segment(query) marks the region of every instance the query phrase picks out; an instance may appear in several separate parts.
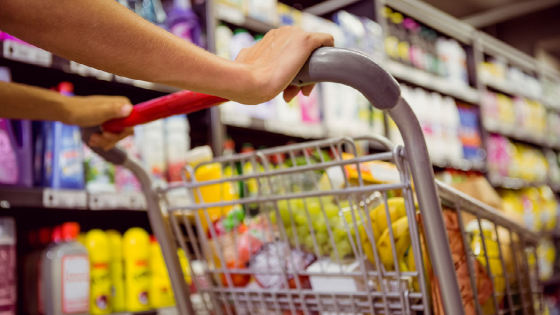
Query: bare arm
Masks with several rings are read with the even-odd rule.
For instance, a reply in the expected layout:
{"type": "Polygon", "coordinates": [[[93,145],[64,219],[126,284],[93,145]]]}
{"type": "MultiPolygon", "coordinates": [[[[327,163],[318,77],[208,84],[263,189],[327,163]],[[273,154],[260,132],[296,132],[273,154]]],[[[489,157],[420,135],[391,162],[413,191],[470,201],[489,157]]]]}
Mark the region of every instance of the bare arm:
{"type": "MultiPolygon", "coordinates": [[[[61,56],[99,69],[127,77],[159,83],[219,96],[248,104],[257,104],[270,99],[286,89],[312,51],[321,46],[332,46],[333,40],[330,35],[315,33],[306,33],[297,28],[287,27],[270,32],[256,45],[248,50],[234,62],[217,57],[151,24],[112,0],[3,0],[0,12],[0,28],[5,31],[28,42],[61,56]]],[[[294,90],[288,89],[284,97],[293,98],[294,90]]]]}
{"type": "MultiPolygon", "coordinates": [[[[127,98],[116,96],[106,96],[68,97],[50,90],[13,83],[0,82],[0,117],[4,118],[15,119],[45,120],[58,121],[68,124],[73,124],[86,127],[98,125],[108,120],[129,116],[132,106],[127,98]]],[[[116,142],[132,133],[132,129],[128,129],[119,135],[107,133],[93,136],[90,140],[90,145],[103,147],[107,149],[113,146],[116,142]]]]}

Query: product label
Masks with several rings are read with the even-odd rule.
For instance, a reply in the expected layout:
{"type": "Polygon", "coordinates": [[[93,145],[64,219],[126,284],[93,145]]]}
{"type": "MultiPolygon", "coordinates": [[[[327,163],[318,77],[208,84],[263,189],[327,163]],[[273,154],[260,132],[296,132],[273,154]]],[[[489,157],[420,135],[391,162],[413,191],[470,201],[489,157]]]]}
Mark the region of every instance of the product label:
{"type": "Polygon", "coordinates": [[[91,314],[105,314],[110,312],[109,301],[109,297],[111,293],[111,281],[109,267],[109,263],[96,262],[98,263],[92,263],[91,268],[91,293],[90,298],[91,314]]]}
{"type": "Polygon", "coordinates": [[[149,304],[148,293],[150,285],[150,281],[149,262],[146,260],[125,260],[126,282],[125,287],[127,288],[126,292],[127,298],[127,305],[130,311],[141,311],[149,308],[149,304]]]}
{"type": "Polygon", "coordinates": [[[5,315],[16,315],[16,254],[14,245],[0,245],[0,314],[5,315]]]}
{"type": "Polygon", "coordinates": [[[62,258],[61,262],[62,288],[62,312],[65,314],[85,313],[89,311],[89,299],[90,277],[90,267],[88,255],[69,255],[62,258]]]}
{"type": "MultiPolygon", "coordinates": [[[[16,156],[11,144],[11,142],[7,132],[3,130],[0,130],[0,183],[11,184],[16,184],[18,179],[19,173],[16,156]]],[[[5,121],[4,123],[9,123],[9,121],[5,121]]]]}

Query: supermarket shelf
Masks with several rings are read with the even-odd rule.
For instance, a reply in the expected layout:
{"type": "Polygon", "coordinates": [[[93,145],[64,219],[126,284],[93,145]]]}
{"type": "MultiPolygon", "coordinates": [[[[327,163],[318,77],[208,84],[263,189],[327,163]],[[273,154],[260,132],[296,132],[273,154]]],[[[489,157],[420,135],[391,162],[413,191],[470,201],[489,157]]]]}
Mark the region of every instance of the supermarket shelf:
{"type": "Polygon", "coordinates": [[[485,76],[480,76],[480,82],[488,87],[503,93],[514,96],[521,96],[528,99],[540,101],[538,97],[517,89],[506,82],[498,81],[489,77],[485,76]]]}
{"type": "Polygon", "coordinates": [[[546,181],[542,182],[529,182],[523,179],[507,177],[504,177],[496,174],[492,174],[488,173],[488,179],[492,186],[498,188],[515,189],[519,189],[531,187],[537,187],[549,184],[546,181]]]}
{"type": "Polygon", "coordinates": [[[526,131],[521,128],[515,128],[514,126],[500,125],[494,121],[488,120],[484,120],[484,127],[488,132],[492,133],[496,133],[507,137],[512,139],[532,144],[539,146],[546,147],[554,149],[560,149],[560,143],[553,143],[550,141],[548,141],[542,137],[537,136],[526,131]]]}
{"type": "Polygon", "coordinates": [[[178,311],[177,308],[173,307],[167,307],[169,308],[164,308],[151,310],[140,312],[124,312],[114,313],[110,315],[178,315],[178,311]]]}
{"type": "Polygon", "coordinates": [[[163,85],[144,81],[131,79],[122,77],[71,61],[65,59],[54,55],[46,51],[36,47],[27,45],[12,41],[0,41],[0,59],[4,59],[57,70],[86,77],[94,78],[99,80],[124,84],[144,89],[168,93],[179,91],[180,89],[173,87],[163,85]]]}
{"type": "Polygon", "coordinates": [[[319,139],[327,137],[324,126],[321,124],[307,124],[303,123],[299,124],[290,124],[260,119],[242,115],[233,115],[221,114],[221,119],[222,123],[229,126],[246,128],[254,130],[259,130],[296,137],[312,139],[319,139]]]}
{"type": "Polygon", "coordinates": [[[319,16],[321,16],[338,10],[362,0],[328,0],[319,3],[308,8],[303,11],[305,12],[319,16]]]}
{"type": "Polygon", "coordinates": [[[253,31],[259,33],[265,33],[272,29],[276,28],[276,26],[258,20],[244,15],[243,11],[221,4],[217,4],[216,7],[217,18],[223,21],[245,29],[253,31]]]}
{"type": "Polygon", "coordinates": [[[446,169],[452,169],[464,171],[471,171],[486,172],[487,169],[485,161],[473,161],[464,159],[458,160],[453,160],[445,158],[441,159],[431,158],[433,166],[446,169]]]}
{"type": "Polygon", "coordinates": [[[445,95],[451,96],[463,101],[478,105],[479,104],[480,96],[478,90],[468,86],[464,86],[462,87],[452,83],[446,79],[412,67],[390,60],[385,60],[382,64],[383,67],[397,79],[417,85],[424,88],[438,92],[445,95]]]}

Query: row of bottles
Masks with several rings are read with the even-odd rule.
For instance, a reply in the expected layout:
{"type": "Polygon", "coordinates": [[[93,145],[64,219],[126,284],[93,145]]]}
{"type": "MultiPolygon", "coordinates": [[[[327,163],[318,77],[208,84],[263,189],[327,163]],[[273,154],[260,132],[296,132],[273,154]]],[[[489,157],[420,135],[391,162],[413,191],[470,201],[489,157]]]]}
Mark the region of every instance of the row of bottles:
{"type": "MultiPolygon", "coordinates": [[[[40,314],[52,315],[63,314],[88,314],[97,315],[128,311],[138,312],[156,308],[173,306],[175,302],[170,280],[158,242],[141,228],[130,228],[123,236],[118,232],[113,230],[105,231],[98,229],[91,230],[86,233],[80,233],[79,223],[67,222],[52,229],[44,228],[30,232],[29,242],[33,250],[25,256],[24,269],[24,304],[26,313],[31,315],[40,314]]],[[[188,263],[184,252],[179,250],[179,255],[186,282],[190,282],[188,263]]]]}

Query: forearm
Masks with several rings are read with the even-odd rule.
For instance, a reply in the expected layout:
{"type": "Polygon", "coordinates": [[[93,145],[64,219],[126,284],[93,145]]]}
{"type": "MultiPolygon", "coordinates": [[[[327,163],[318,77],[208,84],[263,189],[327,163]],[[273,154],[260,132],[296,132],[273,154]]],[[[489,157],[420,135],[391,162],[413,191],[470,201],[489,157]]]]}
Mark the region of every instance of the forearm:
{"type": "Polygon", "coordinates": [[[69,109],[66,102],[68,98],[56,92],[48,90],[19,84],[2,82],[0,81],[0,118],[19,119],[42,120],[48,120],[68,122],[69,114],[69,109]]]}
{"type": "Polygon", "coordinates": [[[113,0],[3,0],[0,12],[0,29],[24,40],[68,59],[122,76],[164,84],[234,99],[239,93],[249,92],[246,87],[254,86],[255,82],[246,66],[217,57],[151,24],[125,8],[113,0]]]}

